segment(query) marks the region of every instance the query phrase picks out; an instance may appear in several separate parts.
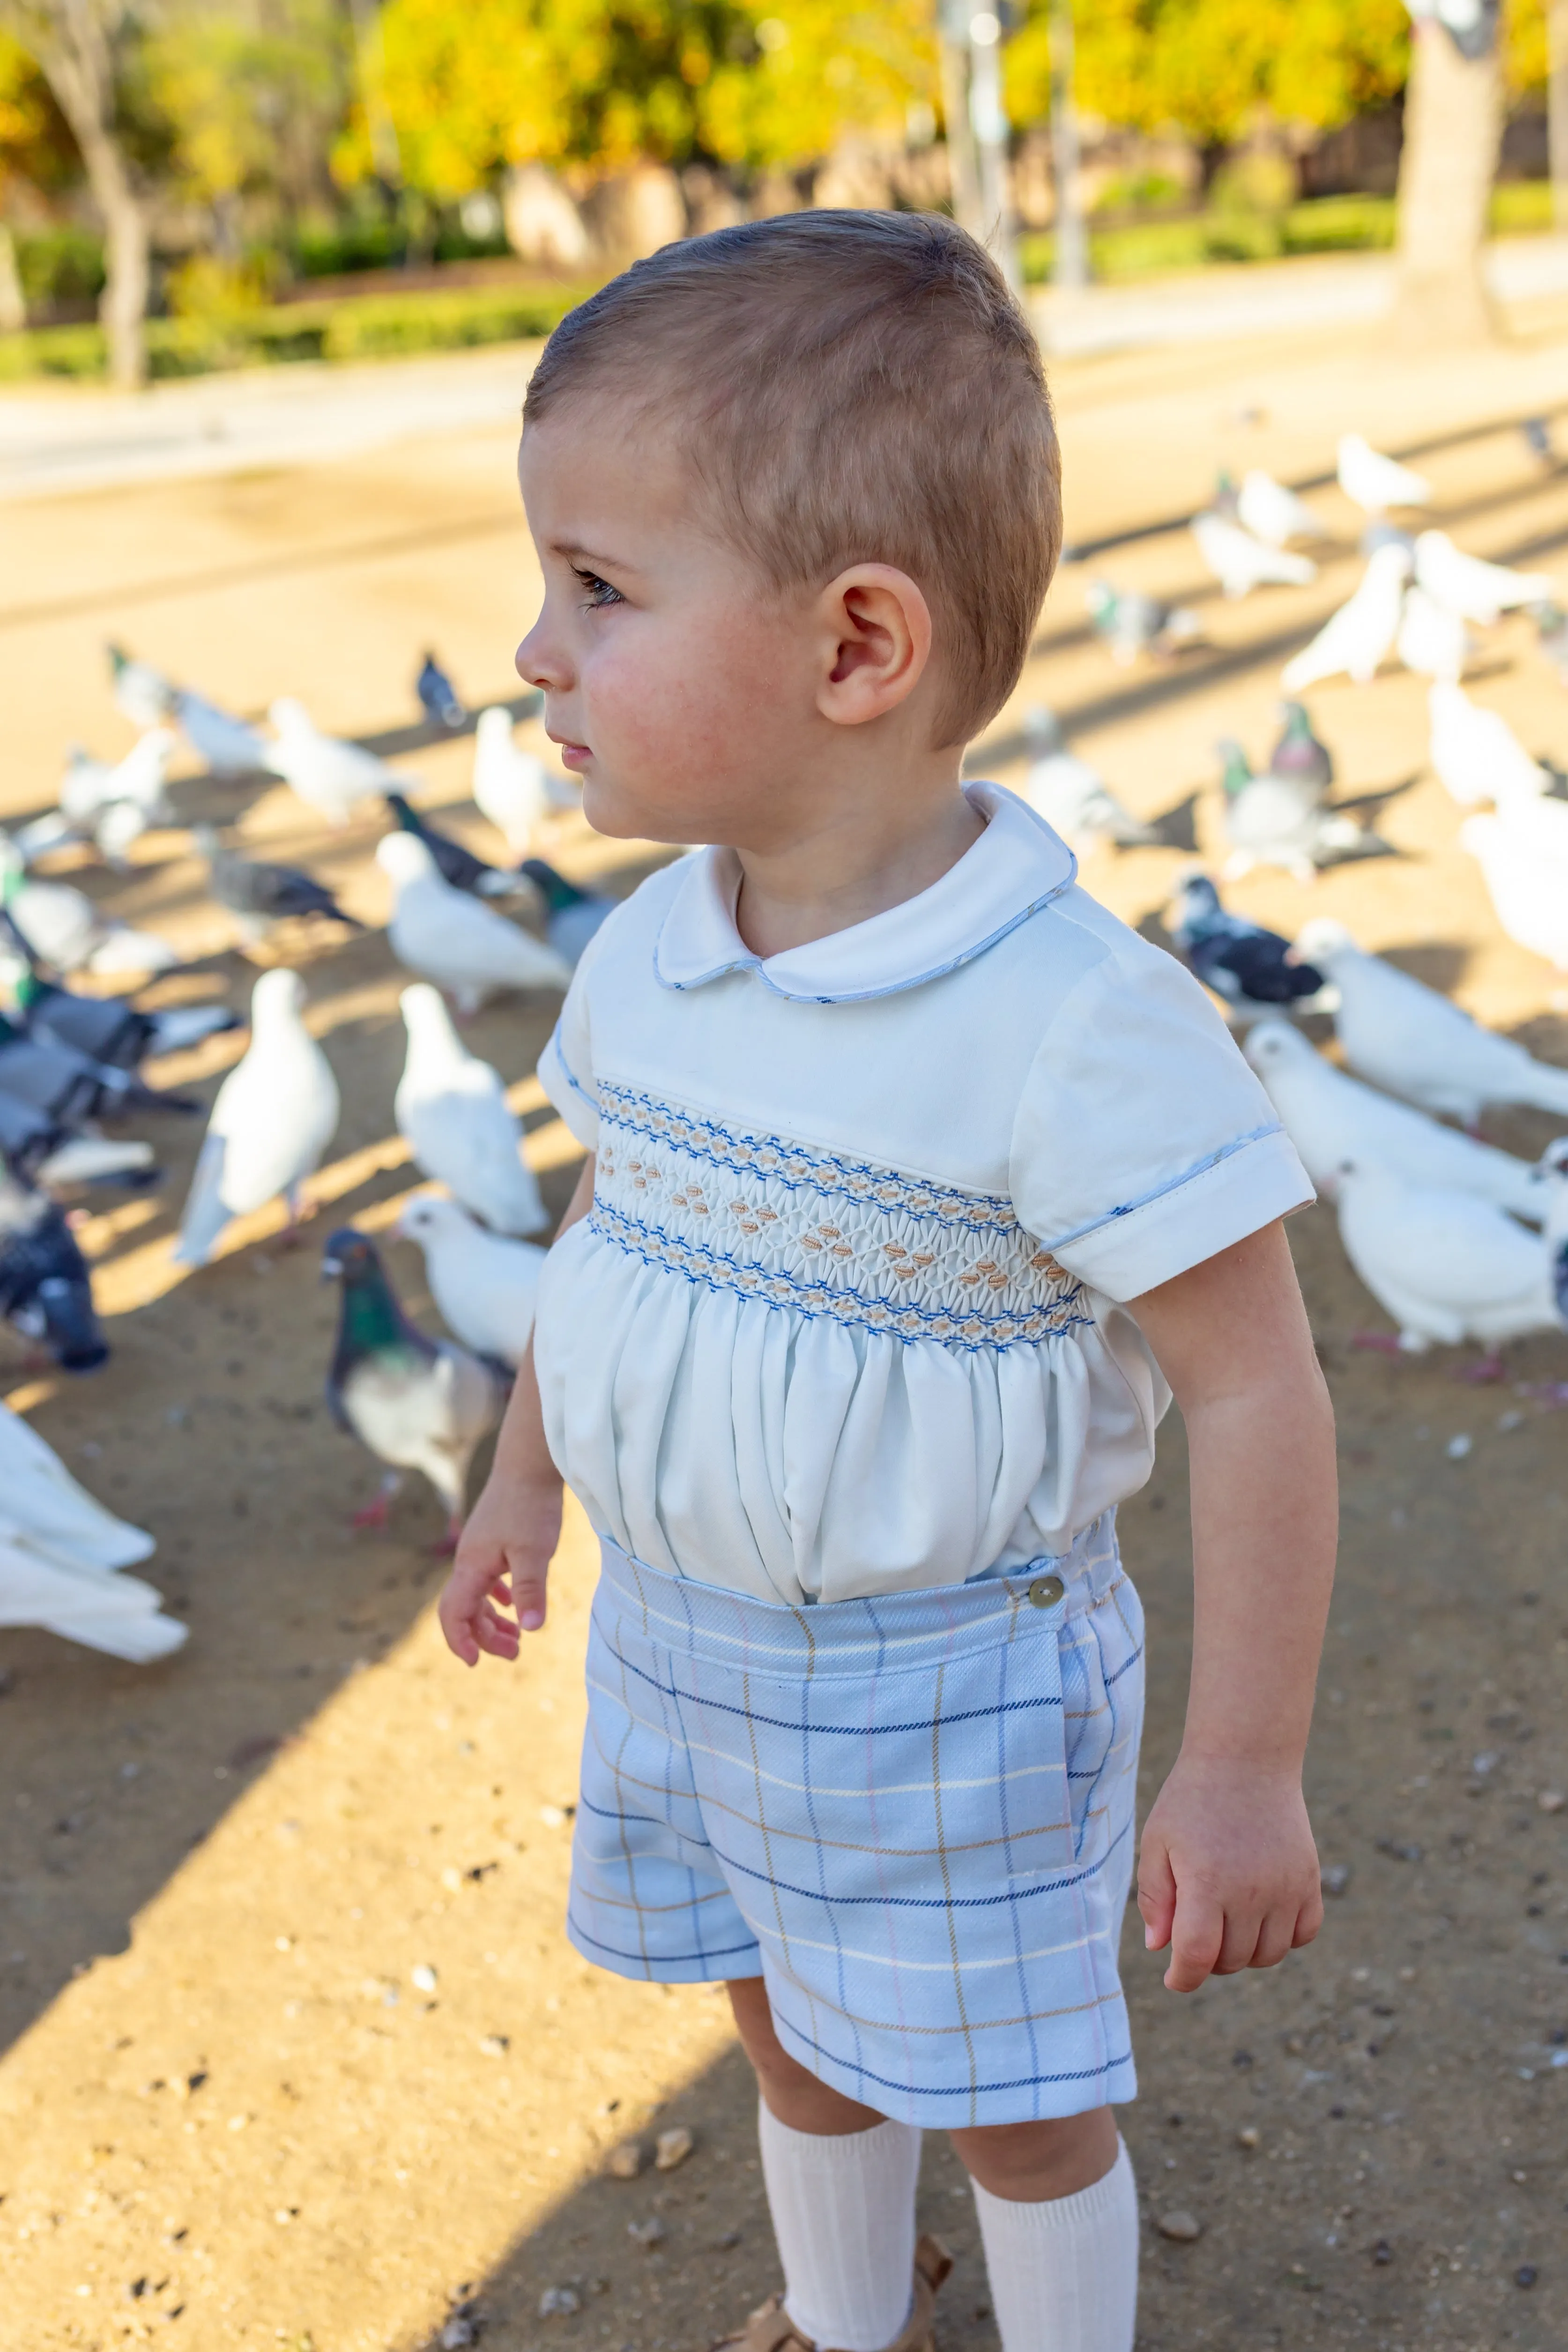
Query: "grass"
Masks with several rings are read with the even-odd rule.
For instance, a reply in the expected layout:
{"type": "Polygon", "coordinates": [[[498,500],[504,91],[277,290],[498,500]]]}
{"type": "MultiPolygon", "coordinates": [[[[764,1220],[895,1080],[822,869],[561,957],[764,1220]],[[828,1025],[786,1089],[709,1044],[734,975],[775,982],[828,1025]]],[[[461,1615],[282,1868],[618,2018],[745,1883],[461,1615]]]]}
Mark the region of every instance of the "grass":
{"type": "MultiPolygon", "coordinates": [[[[1098,283],[1119,283],[1200,268],[1212,263],[1265,260],[1308,254],[1389,249],[1395,240],[1396,207],[1393,198],[1352,194],[1306,201],[1278,214],[1214,211],[1177,218],[1090,229],[1092,273],[1098,283]]],[[[1520,182],[1498,185],[1490,202],[1490,227],[1493,235],[1547,231],[1552,226],[1552,193],[1547,182],[1520,182]]],[[[1049,232],[1027,234],[1019,242],[1026,281],[1045,283],[1051,276],[1054,240],[1049,232]]]]}
{"type": "MultiPolygon", "coordinates": [[[[147,327],[150,371],[155,380],[191,376],[229,368],[311,361],[344,362],[460,349],[545,336],[593,286],[554,282],[341,298],[231,310],[218,316],[153,319],[147,327]]],[[[0,337],[0,383],[50,377],[91,381],[104,377],[107,345],[102,329],[93,323],[37,330],[0,337]]]]}
{"type": "MultiPolygon", "coordinates": [[[[148,321],[150,371],[155,380],[191,376],[239,367],[309,361],[342,362],[439,352],[545,336],[593,286],[550,281],[330,298],[148,321]]],[[[1299,204],[1278,215],[1225,211],[1102,227],[1090,234],[1092,268],[1096,281],[1114,284],[1201,268],[1210,263],[1261,260],[1302,254],[1385,249],[1395,239],[1393,199],[1346,194],[1299,204]]],[[[95,322],[0,335],[0,383],[54,377],[95,382],[106,375],[106,337],[95,322]]],[[[1501,235],[1546,230],[1552,226],[1552,194],[1547,183],[1502,184],[1492,193],[1491,228],[1501,235]]],[[[1049,233],[1033,233],[1019,240],[1025,278],[1040,284],[1051,277],[1053,241],[1049,233]]]]}

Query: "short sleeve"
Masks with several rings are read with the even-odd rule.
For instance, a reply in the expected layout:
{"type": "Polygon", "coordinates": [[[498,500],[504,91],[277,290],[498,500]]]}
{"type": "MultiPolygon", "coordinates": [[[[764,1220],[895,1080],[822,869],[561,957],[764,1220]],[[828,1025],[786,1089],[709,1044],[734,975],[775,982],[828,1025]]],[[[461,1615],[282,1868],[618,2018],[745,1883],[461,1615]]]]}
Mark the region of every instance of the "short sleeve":
{"type": "Polygon", "coordinates": [[[1013,1131],[1011,1192],[1018,1217],[1071,1274],[1117,1302],[1134,1299],[1313,1199],[1312,1186],[1266,1093],[1199,985],[1165,951],[1135,940],[1096,962],[1061,1003],[1030,1070],[1013,1131]]]}
{"type": "Polygon", "coordinates": [[[599,1102],[592,1074],[589,995],[591,947],[575,970],[558,1023],[539,1059],[537,1074],[546,1093],[570,1130],[589,1152],[596,1150],[599,1138],[599,1102]]]}

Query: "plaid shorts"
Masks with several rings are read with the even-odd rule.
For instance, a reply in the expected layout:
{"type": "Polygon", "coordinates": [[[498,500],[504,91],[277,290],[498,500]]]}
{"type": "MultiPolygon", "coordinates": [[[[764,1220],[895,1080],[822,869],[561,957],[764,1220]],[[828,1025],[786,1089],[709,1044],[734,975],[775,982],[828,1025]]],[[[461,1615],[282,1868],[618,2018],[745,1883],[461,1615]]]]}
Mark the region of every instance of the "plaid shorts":
{"type": "Polygon", "coordinates": [[[1080,1535],[1070,1554],[963,1585],[792,1609],[653,1570],[605,1542],[587,1656],[590,1707],[573,1857],[568,1934],[584,1958],[623,1976],[679,1983],[763,1975],[781,2042],[820,2080],[886,2116],[933,2127],[1006,2123],[1079,2113],[1136,2094],[1116,1948],[1131,1877],[1143,1675],[1142,1610],[1117,1556],[1113,1513],[1080,1535]]]}

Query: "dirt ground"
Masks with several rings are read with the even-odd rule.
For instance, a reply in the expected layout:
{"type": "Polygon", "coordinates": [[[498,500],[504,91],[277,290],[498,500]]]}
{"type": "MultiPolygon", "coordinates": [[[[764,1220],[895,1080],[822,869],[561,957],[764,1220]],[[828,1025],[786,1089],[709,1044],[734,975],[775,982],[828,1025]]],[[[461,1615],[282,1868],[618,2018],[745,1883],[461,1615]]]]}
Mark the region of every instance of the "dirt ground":
{"type": "MultiPolygon", "coordinates": [[[[699,2352],[774,2284],[747,2085],[719,1993],[632,1987],[584,1968],[561,1936],[591,1544],[570,1517],[549,1626],[514,1673],[457,1669],[434,1630],[435,1503],[410,1495],[384,1538],[348,1530],[376,1467],[329,1423],[320,1397],[336,1298],[264,1214],[205,1272],[182,1276],[168,1249],[200,1122],[147,1121],[170,1173],[163,1192],[99,1212],[87,1230],[115,1355],[89,1382],[37,1376],[0,1334],[0,1385],[96,1492],[159,1538],[150,1572],[193,1630],[180,1656],[140,1672],[36,1633],[0,1633],[0,2341],[27,2352],[161,2342],[198,2351],[433,2352],[456,2315],[490,2352],[699,2352]],[[605,2179],[607,2148],[677,2123],[696,2136],[680,2170],[605,2179]],[[580,2308],[540,2316],[555,2286],[580,2308]]],[[[1345,1538],[1309,1783],[1336,1895],[1319,1945],[1276,1972],[1171,1998],[1133,1935],[1124,1954],[1145,2095],[1123,2116],[1148,2215],[1143,2351],[1313,2346],[1399,2352],[1552,2352],[1568,2341],[1568,1816],[1538,1801],[1567,1787],[1564,1423],[1528,1396],[1351,1349],[1355,1329],[1380,1322],[1320,1207],[1291,1228],[1341,1423],[1345,1538]],[[1193,2243],[1158,2234],[1173,2209],[1202,2225],[1193,2243]]],[[[1414,365],[1349,338],[1059,367],[1071,541],[1122,541],[1061,574],[1028,677],[974,770],[1016,775],[1023,709],[1043,698],[1170,846],[1092,857],[1084,878],[1118,913],[1153,929],[1184,852],[1217,850],[1216,735],[1268,747],[1281,660],[1354,577],[1355,516],[1333,488],[1313,494],[1335,539],[1315,585],[1222,604],[1182,531],[1149,528],[1201,502],[1220,463],[1322,474],[1343,428],[1427,454],[1440,519],[1473,550],[1568,571],[1568,471],[1543,472],[1510,421],[1565,401],[1562,322],[1502,352],[1414,365]],[[1086,568],[1196,602],[1211,642],[1166,667],[1118,671],[1083,625],[1086,568]]],[[[66,741],[124,747],[100,667],[109,635],[245,709],[293,691],[331,728],[400,743],[423,802],[477,846],[497,845],[466,798],[471,745],[406,736],[418,651],[434,644],[475,702],[516,691],[508,659],[536,591],[504,433],[478,430],[320,468],[63,499],[8,512],[0,619],[6,682],[0,814],[47,805],[66,741]]],[[[1545,1056],[1568,1064],[1568,1028],[1545,967],[1501,937],[1426,757],[1422,688],[1397,673],[1312,698],[1347,802],[1370,797],[1395,854],[1301,886],[1258,874],[1235,900],[1281,929],[1331,912],[1545,1056]]],[[[286,941],[344,1090],[343,1125],[316,1188],[325,1214],[384,1231],[413,1178],[392,1126],[399,975],[375,931],[286,941]]],[[[1122,1515],[1152,1634],[1145,1790],[1152,1794],[1180,1736],[1188,1591],[1182,1434],[1173,1418],[1153,1483],[1122,1515]]],[[[77,878],[128,917],[166,929],[192,961],[152,995],[245,998],[253,978],[174,830],[148,836],[121,882],[84,863],[77,878]]],[[[193,779],[175,799],[326,875],[370,923],[385,916],[371,815],[331,836],[281,787],[257,796],[193,779]]],[[[565,1204],[577,1150],[530,1076],[554,1004],[507,1001],[486,1011],[473,1041],[517,1086],[549,1200],[565,1204]]],[[[1475,687],[1535,747],[1568,759],[1568,701],[1522,621],[1492,632],[1475,687]]],[[[941,2328],[948,2352],[994,2346],[971,2205],[945,2142],[929,2140],[924,2211],[958,2254],[941,2328]]],[[[559,862],[629,884],[643,865],[564,818],[559,862]]],[[[1546,1339],[1512,1351],[1515,1382],[1568,1377],[1568,1345],[1546,1339]]],[[[211,1089],[242,1041],[224,1039],[163,1075],[211,1089]]],[[[416,1252],[392,1260],[414,1311],[431,1317],[416,1252]]],[[[1549,1125],[1524,1114],[1491,1131],[1532,1154],[1549,1125]]]]}

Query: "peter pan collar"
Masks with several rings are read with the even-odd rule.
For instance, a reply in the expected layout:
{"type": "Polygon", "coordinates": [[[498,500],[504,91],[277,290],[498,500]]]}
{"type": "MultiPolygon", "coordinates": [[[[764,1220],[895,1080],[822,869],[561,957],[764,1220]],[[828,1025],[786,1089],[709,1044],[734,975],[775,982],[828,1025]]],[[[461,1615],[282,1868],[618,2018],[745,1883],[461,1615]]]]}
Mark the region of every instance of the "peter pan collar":
{"type": "Polygon", "coordinates": [[[991,782],[972,782],[965,794],[987,821],[984,832],[958,861],[927,890],[864,921],[770,958],[759,958],[746,946],[735,923],[741,873],[733,850],[712,845],[690,856],[654,945],[654,970],[659,982],[674,990],[691,990],[732,971],[750,971],[776,993],[797,1002],[831,1003],[862,1000],[904,991],[940,976],[980,954],[1071,884],[1077,860],[1059,836],[1017,794],[991,782]]]}

